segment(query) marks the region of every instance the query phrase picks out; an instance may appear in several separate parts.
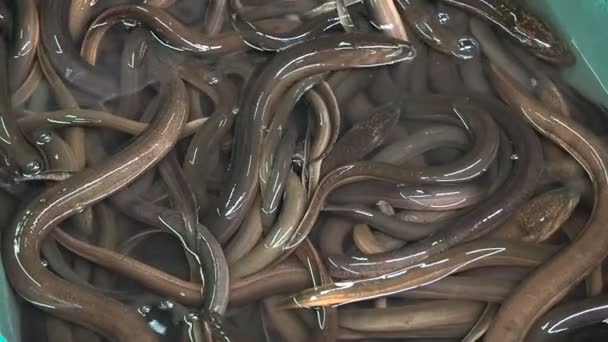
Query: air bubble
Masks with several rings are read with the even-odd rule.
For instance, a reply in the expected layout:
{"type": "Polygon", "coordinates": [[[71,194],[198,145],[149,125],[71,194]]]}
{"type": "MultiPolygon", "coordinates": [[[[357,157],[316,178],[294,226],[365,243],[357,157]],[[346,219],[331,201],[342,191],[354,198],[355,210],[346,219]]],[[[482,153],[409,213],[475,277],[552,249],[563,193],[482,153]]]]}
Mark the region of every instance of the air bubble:
{"type": "Polygon", "coordinates": [[[473,38],[462,38],[458,40],[456,47],[456,52],[457,56],[463,59],[470,59],[476,56],[478,52],[478,45],[477,41],[473,38]]]}
{"type": "Polygon", "coordinates": [[[221,75],[217,72],[212,72],[211,74],[207,75],[206,74],[207,83],[210,85],[215,85],[220,83],[221,79],[221,75]]]}
{"type": "Polygon", "coordinates": [[[51,142],[52,140],[52,135],[47,131],[43,131],[38,134],[35,139],[36,144],[41,145],[47,144],[51,142]]]}
{"type": "Polygon", "coordinates": [[[380,211],[384,214],[389,216],[393,216],[395,215],[395,211],[391,204],[386,201],[382,200],[379,200],[376,204],[380,211]]]}
{"type": "Polygon", "coordinates": [[[450,18],[448,14],[448,13],[443,12],[439,12],[437,15],[437,16],[439,23],[443,24],[447,24],[449,22],[450,18]]]}
{"type": "Polygon", "coordinates": [[[160,308],[164,310],[166,310],[174,308],[174,303],[168,300],[162,300],[160,303],[160,308]]]}
{"type": "Polygon", "coordinates": [[[517,154],[512,154],[510,157],[511,160],[517,160],[519,159],[519,155],[517,154]]]}
{"type": "Polygon", "coordinates": [[[38,174],[42,169],[42,163],[38,160],[33,160],[26,164],[24,171],[23,169],[23,173],[25,176],[38,174]]]}
{"type": "Polygon", "coordinates": [[[190,322],[200,320],[200,318],[198,314],[196,313],[189,313],[185,315],[185,320],[190,322]]]}
{"type": "Polygon", "coordinates": [[[539,85],[539,81],[535,78],[534,77],[530,78],[530,83],[533,88],[535,88],[539,85]]]}
{"type": "Polygon", "coordinates": [[[152,311],[152,307],[149,305],[141,305],[137,310],[141,315],[146,316],[152,311]]]}

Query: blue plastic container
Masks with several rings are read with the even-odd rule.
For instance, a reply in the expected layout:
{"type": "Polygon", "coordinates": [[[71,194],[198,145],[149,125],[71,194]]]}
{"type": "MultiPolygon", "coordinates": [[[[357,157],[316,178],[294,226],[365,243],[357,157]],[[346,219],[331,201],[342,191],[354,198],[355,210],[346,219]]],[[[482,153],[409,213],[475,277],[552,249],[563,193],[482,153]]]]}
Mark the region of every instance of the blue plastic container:
{"type": "Polygon", "coordinates": [[[4,274],[4,269],[2,264],[0,261],[0,342],[12,341],[19,341],[19,333],[18,316],[14,299],[12,296],[10,288],[4,274]]]}
{"type": "Polygon", "coordinates": [[[568,0],[536,0],[527,2],[532,6],[557,28],[569,39],[573,48],[577,55],[577,65],[564,71],[565,78],[576,88],[595,102],[608,106],[608,64],[605,60],[608,56],[608,36],[606,32],[608,17],[608,0],[584,0],[580,1],[568,0]]]}
{"type": "MultiPolygon", "coordinates": [[[[608,55],[608,37],[605,33],[605,23],[608,19],[608,0],[585,0],[581,1],[569,0],[537,0],[528,2],[567,37],[568,37],[577,55],[577,66],[565,70],[564,74],[571,84],[592,100],[608,107],[608,63],[604,62],[608,55]]],[[[19,331],[18,316],[14,299],[5,277],[3,267],[0,261],[0,342],[15,342],[19,341],[19,331]]]]}

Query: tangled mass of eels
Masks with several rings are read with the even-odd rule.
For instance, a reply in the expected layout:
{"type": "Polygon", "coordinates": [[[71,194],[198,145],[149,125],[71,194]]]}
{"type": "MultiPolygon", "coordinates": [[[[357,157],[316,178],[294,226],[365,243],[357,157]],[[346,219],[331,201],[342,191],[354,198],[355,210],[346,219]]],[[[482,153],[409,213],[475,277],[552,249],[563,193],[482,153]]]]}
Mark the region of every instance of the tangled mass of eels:
{"type": "Polygon", "coordinates": [[[495,342],[606,341],[608,309],[603,263],[608,254],[608,110],[592,102],[562,79],[561,70],[577,62],[568,41],[521,0],[485,0],[0,0],[0,181],[2,260],[6,277],[19,304],[21,342],[301,341],[478,341],[495,342]]]}

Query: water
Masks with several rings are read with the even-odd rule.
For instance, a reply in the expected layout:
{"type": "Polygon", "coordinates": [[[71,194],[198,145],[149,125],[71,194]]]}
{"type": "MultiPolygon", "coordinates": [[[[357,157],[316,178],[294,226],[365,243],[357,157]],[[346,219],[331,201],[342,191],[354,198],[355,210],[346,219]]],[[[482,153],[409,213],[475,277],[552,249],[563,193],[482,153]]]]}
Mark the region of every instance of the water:
{"type": "MultiPolygon", "coordinates": [[[[344,36],[333,50],[310,40],[322,32],[299,34],[299,52],[288,60],[291,49],[277,53],[252,51],[240,41],[228,19],[215,28],[213,7],[197,1],[145,1],[146,6],[164,6],[168,8],[130,7],[111,30],[102,31],[112,20],[90,27],[97,16],[120,1],[88,3],[92,11],[74,40],[46,27],[37,50],[10,46],[19,62],[40,50],[44,81],[13,95],[14,114],[25,118],[60,110],[67,120],[44,120],[16,131],[4,122],[5,136],[21,132],[41,158],[25,164],[34,173],[68,172],[74,175],[65,181],[25,180],[26,191],[16,191],[10,174],[2,170],[0,201],[26,208],[35,197],[45,209],[18,219],[16,210],[1,216],[4,236],[16,250],[3,252],[10,270],[23,269],[27,275],[16,284],[48,286],[60,273],[81,287],[65,298],[54,299],[49,287],[21,307],[24,325],[23,342],[48,340],[47,320],[51,306],[83,305],[83,310],[94,310],[78,299],[85,289],[96,288],[109,305],[123,305],[125,311],[141,317],[128,328],[154,332],[161,341],[194,340],[193,327],[203,326],[219,340],[305,340],[334,332],[339,339],[366,340],[391,337],[399,341],[421,332],[428,338],[462,339],[478,320],[487,303],[499,303],[517,291],[516,285],[549,257],[550,245],[571,243],[563,232],[577,233],[590,215],[594,194],[582,166],[566,154],[558,156],[536,146],[543,131],[519,115],[520,107],[507,105],[510,95],[494,76],[490,63],[502,67],[501,60],[491,59],[467,27],[469,12],[444,12],[428,1],[431,16],[416,30],[407,29],[418,58],[389,66],[384,65],[410,48],[398,48],[376,31],[381,43],[368,44],[365,54],[353,48],[361,41],[344,36]],[[18,253],[38,244],[40,227],[59,227],[81,242],[73,245],[57,239],[58,254],[39,257],[49,282],[27,272],[29,265],[18,253]],[[180,111],[187,106],[189,135],[170,142],[167,127],[156,127],[151,136],[145,128],[180,111]],[[295,104],[284,94],[311,69],[327,71],[326,76],[302,91],[305,95],[295,104]],[[267,141],[283,141],[288,132],[297,138],[293,154],[281,155],[281,144],[263,161],[254,159],[267,141]],[[222,251],[211,249],[214,244],[192,244],[189,238],[207,227],[222,244],[222,251]],[[246,281],[225,273],[250,263],[268,264],[246,281]],[[159,218],[176,215],[188,226],[168,231],[159,218]],[[229,220],[218,216],[219,198],[228,199],[235,209],[229,220]],[[166,83],[180,77],[186,90],[181,101],[170,97],[179,87],[167,88],[166,83]],[[263,135],[251,155],[233,155],[257,136],[263,135]],[[229,306],[226,313],[207,312],[209,308],[228,295],[229,306]],[[371,163],[375,156],[388,149],[392,165],[371,163]],[[256,164],[265,166],[274,186],[266,188],[256,164]],[[390,120],[381,115],[385,109],[399,109],[399,119],[390,120]],[[140,29],[147,33],[132,46],[124,43],[140,29]],[[202,268],[184,252],[184,244],[200,258],[202,268]],[[189,149],[196,150],[196,162],[182,160],[189,149]],[[65,161],[66,170],[49,167],[53,160],[65,161]],[[275,305],[288,304],[311,309],[285,310],[275,305]],[[168,155],[153,157],[160,146],[168,146],[168,155]],[[206,134],[194,142],[190,137],[203,127],[206,134]],[[269,64],[281,77],[270,82],[269,64]],[[485,241],[485,233],[507,243],[485,241]],[[93,235],[80,228],[83,223],[93,227],[93,235]],[[363,286],[358,295],[347,290],[363,286]],[[73,212],[78,217],[67,217],[62,210],[73,212]],[[265,243],[274,236],[282,243],[265,243]],[[114,164],[102,175],[96,171],[114,164]],[[262,209],[272,208],[276,219],[262,209]],[[256,112],[262,120],[248,120],[256,112]],[[268,105],[267,114],[255,111],[268,105]],[[286,181],[292,172],[298,181],[286,181]],[[324,161],[311,160],[312,152],[324,161]],[[142,63],[133,62],[142,53],[142,63]]],[[[566,67],[515,59],[519,54],[539,54],[516,45],[495,26],[490,31],[509,59],[526,71],[537,70],[554,85],[529,75],[534,93],[523,93],[548,106],[548,99],[561,96],[573,108],[574,118],[603,138],[608,136],[606,111],[572,90],[557,72],[566,67]]],[[[315,22],[307,14],[317,3],[307,0],[277,3],[260,11],[261,1],[242,1],[241,14],[273,21],[249,20],[253,39],[269,39],[279,45],[285,32],[271,31],[315,22]]],[[[356,32],[383,29],[366,22],[370,8],[357,2],[347,8],[356,32]]],[[[585,297],[585,288],[574,288],[561,305],[585,297]]],[[[24,84],[12,70],[1,82],[24,84]]],[[[600,336],[599,328],[581,328],[581,336],[600,336]]],[[[78,342],[78,331],[68,324],[65,329],[78,342]]],[[[0,25],[8,18],[0,7],[0,25]]],[[[2,330],[1,342],[13,337],[2,330]]],[[[340,34],[336,27],[322,34],[340,34]]],[[[17,29],[21,17],[12,15],[17,29]]],[[[119,322],[127,318],[102,316],[119,322]]]]}

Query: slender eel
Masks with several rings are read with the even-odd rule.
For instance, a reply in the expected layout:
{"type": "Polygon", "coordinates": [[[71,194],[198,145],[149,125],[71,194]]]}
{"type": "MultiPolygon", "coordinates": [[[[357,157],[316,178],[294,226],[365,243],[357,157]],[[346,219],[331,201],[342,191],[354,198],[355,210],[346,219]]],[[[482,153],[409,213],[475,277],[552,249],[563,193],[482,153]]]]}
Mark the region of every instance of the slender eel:
{"type": "MultiPolygon", "coordinates": [[[[235,119],[239,111],[237,104],[238,93],[235,86],[231,80],[226,77],[217,77],[217,83],[212,85],[213,89],[218,91],[218,100],[214,108],[214,113],[208,118],[207,123],[197,130],[190,143],[184,159],[183,165],[184,173],[189,181],[199,203],[204,208],[208,207],[207,182],[212,169],[210,166],[212,163],[209,156],[217,153],[221,141],[230,131],[233,128],[235,119]]],[[[213,73],[209,73],[208,77],[212,77],[213,73]]]]}
{"type": "Polygon", "coordinates": [[[336,143],[329,154],[323,160],[321,167],[321,177],[337,168],[362,159],[373,150],[382,145],[387,136],[389,131],[396,125],[399,119],[400,113],[398,106],[390,104],[379,109],[368,119],[358,123],[345,133],[336,143]]]}
{"type": "Polygon", "coordinates": [[[524,281],[524,282],[501,307],[496,319],[485,337],[485,341],[522,341],[533,322],[559,301],[608,255],[608,231],[604,228],[608,218],[608,152],[603,141],[576,122],[547,108],[529,95],[525,94],[507,74],[499,68],[493,67],[492,78],[502,96],[513,106],[519,109],[530,123],[539,133],[548,138],[572,155],[585,169],[593,184],[595,198],[592,215],[579,238],[524,281]]]}
{"type": "Polygon", "coordinates": [[[275,161],[267,182],[266,186],[262,187],[260,182],[262,205],[262,222],[264,227],[270,227],[277,216],[288,181],[292,168],[292,155],[294,154],[297,136],[297,129],[293,121],[286,128],[286,132],[281,141],[277,151],[275,161]]]}
{"type": "MultiPolygon", "coordinates": [[[[439,104],[443,111],[455,111],[475,135],[474,139],[479,142],[465,155],[453,163],[422,169],[404,169],[383,163],[363,162],[354,163],[337,169],[326,176],[319,186],[303,219],[288,247],[294,246],[309,233],[329,193],[340,186],[358,181],[373,179],[401,182],[432,183],[441,182],[456,183],[475,178],[481,174],[495,157],[498,146],[497,128],[493,120],[482,109],[471,102],[464,104],[459,99],[460,105],[449,101],[439,104]]],[[[459,227],[457,234],[450,229],[438,235],[440,240],[449,241],[446,245],[436,242],[435,238],[431,237],[413,245],[415,251],[410,254],[411,249],[400,250],[390,257],[392,263],[383,263],[387,255],[375,255],[359,259],[342,256],[330,259],[330,270],[333,276],[342,273],[342,276],[351,277],[365,269],[371,273],[385,271],[384,266],[394,270],[416,262],[436,252],[444,250],[468,237],[474,236],[478,230],[488,229],[493,220],[487,220],[488,215],[497,211],[503,211],[503,200],[488,203],[460,218],[467,220],[453,227],[459,227]],[[477,225],[481,221],[486,224],[477,225]],[[451,238],[445,240],[444,235],[451,238]]],[[[541,153],[536,145],[534,152],[541,153]]],[[[530,145],[534,146],[536,140],[532,140],[530,145]]],[[[515,134],[521,134],[526,132],[519,131],[515,134]]]]}
{"type": "MultiPolygon", "coordinates": [[[[72,94],[62,81],[50,64],[45,52],[42,48],[38,53],[38,57],[41,69],[49,85],[52,90],[59,105],[63,108],[76,110],[80,107],[72,94]]],[[[85,145],[84,143],[86,138],[84,129],[79,127],[69,127],[65,133],[66,139],[74,153],[77,169],[82,169],[85,167],[86,159],[85,145]]]]}
{"type": "Polygon", "coordinates": [[[401,239],[413,241],[426,237],[435,233],[442,228],[447,225],[441,222],[433,223],[425,223],[405,222],[396,217],[387,215],[381,212],[362,206],[355,205],[343,206],[335,206],[329,205],[324,207],[324,211],[353,219],[359,222],[365,223],[391,236],[401,239]]]}
{"type": "Polygon", "coordinates": [[[64,279],[76,284],[89,287],[91,286],[84,277],[76,273],[72,266],[59,249],[56,240],[53,238],[48,238],[43,244],[41,248],[41,252],[44,259],[48,264],[48,267],[64,279]]]}
{"type": "MultiPolygon", "coordinates": [[[[152,38],[147,30],[143,28],[137,28],[130,32],[125,40],[121,54],[120,69],[120,83],[122,96],[116,110],[127,118],[132,119],[137,118],[140,113],[142,95],[138,90],[139,85],[142,81],[143,75],[147,60],[146,59],[149,47],[149,43],[152,38]]],[[[192,105],[190,105],[190,110],[193,110],[192,105]]]]}
{"type": "Polygon", "coordinates": [[[2,1],[1,3],[0,1],[0,32],[4,35],[8,35],[12,32],[13,22],[13,15],[10,10],[6,3],[6,1],[2,1]]]}
{"type": "MultiPolygon", "coordinates": [[[[332,88],[327,81],[322,81],[316,85],[315,89],[324,100],[324,102],[328,109],[330,118],[331,133],[331,137],[326,147],[320,155],[312,154],[313,161],[324,158],[333,148],[339,137],[341,128],[341,110],[336,96],[332,88]]],[[[320,119],[318,124],[321,124],[320,119]]]]}
{"type": "Polygon", "coordinates": [[[429,66],[428,70],[429,86],[432,91],[436,93],[446,94],[457,94],[462,93],[462,89],[464,89],[464,84],[459,73],[458,65],[456,60],[450,56],[431,49],[429,52],[429,66]]]}
{"type": "Polygon", "coordinates": [[[479,302],[458,300],[436,300],[424,302],[381,308],[346,309],[340,310],[340,326],[359,331],[394,332],[398,332],[417,330],[429,330],[447,326],[463,324],[467,324],[471,325],[481,313],[483,309],[483,304],[479,302]]]}
{"type": "Polygon", "coordinates": [[[262,236],[263,229],[261,215],[261,205],[259,197],[258,197],[244,221],[242,225],[226,247],[225,252],[226,258],[229,265],[233,264],[246,255],[255,247],[262,236]]]}
{"type": "Polygon", "coordinates": [[[403,22],[395,4],[394,1],[372,0],[364,0],[371,13],[374,25],[391,37],[405,41],[409,41],[407,32],[403,22]]]}
{"type": "Polygon", "coordinates": [[[521,2],[513,0],[441,0],[451,5],[464,9],[496,25],[518,42],[527,48],[538,57],[546,61],[555,63],[568,64],[574,63],[574,56],[566,44],[546,23],[542,22],[540,18],[528,11],[521,2]]]}
{"type": "Polygon", "coordinates": [[[207,7],[205,12],[204,23],[204,31],[209,34],[214,35],[218,34],[222,30],[227,9],[228,5],[228,0],[213,0],[207,2],[207,7]]]}
{"type": "Polygon", "coordinates": [[[362,205],[373,205],[382,200],[386,202],[395,208],[420,211],[448,211],[473,206],[478,203],[484,198],[485,192],[481,184],[476,182],[459,184],[441,184],[415,185],[395,184],[387,182],[373,181],[368,181],[345,186],[332,193],[328,199],[328,203],[339,205],[355,203],[362,205]]]}
{"type": "Polygon", "coordinates": [[[347,281],[339,281],[329,285],[315,287],[286,298],[281,302],[282,306],[290,308],[309,308],[323,306],[340,305],[377,298],[413,289],[436,282],[452,274],[476,267],[505,265],[514,266],[537,266],[545,261],[556,252],[557,248],[553,246],[546,246],[488,240],[480,240],[453,248],[429,258],[422,262],[395,272],[385,274],[377,277],[347,281]]]}
{"type": "Polygon", "coordinates": [[[504,69],[509,70],[510,75],[519,82],[522,87],[527,90],[532,91],[537,81],[533,79],[527,69],[512,56],[508,50],[504,47],[504,43],[498,40],[494,31],[486,23],[475,17],[471,17],[469,25],[471,33],[478,40],[481,49],[487,58],[504,69]]]}
{"type": "Polygon", "coordinates": [[[338,18],[343,30],[346,32],[354,32],[357,28],[350,14],[346,4],[344,0],[335,0],[336,9],[338,18]]]}
{"type": "MultiPolygon", "coordinates": [[[[482,275],[475,276],[457,275],[446,277],[436,282],[403,292],[390,295],[393,297],[425,300],[432,299],[454,299],[483,301],[491,303],[500,303],[513,291],[524,276],[519,279],[497,279],[482,275]]],[[[478,270],[483,272],[483,269],[478,270]]]]}
{"type": "Polygon", "coordinates": [[[319,225],[319,231],[318,246],[324,256],[340,254],[344,254],[344,242],[353,229],[353,224],[348,220],[335,216],[331,216],[324,219],[322,219],[319,225]]]}
{"type": "Polygon", "coordinates": [[[436,234],[393,252],[361,257],[335,256],[328,259],[331,275],[344,278],[376,276],[401,269],[458,244],[478,237],[487,233],[504,222],[514,210],[518,209],[531,194],[542,171],[542,154],[538,139],[518,114],[507,109],[504,105],[488,99],[477,98],[470,104],[479,103],[500,125],[504,129],[514,145],[514,152],[517,158],[510,175],[503,186],[498,189],[484,202],[454,220],[449,228],[441,230],[436,234]]]}
{"type": "Polygon", "coordinates": [[[532,342],[539,342],[562,341],[565,335],[572,333],[574,330],[603,322],[608,315],[608,295],[600,295],[602,296],[593,297],[560,305],[545,314],[535,322],[525,340],[532,342]]]}
{"type": "MultiPolygon", "coordinates": [[[[120,232],[117,228],[117,213],[109,207],[106,203],[101,203],[96,206],[95,215],[99,218],[97,222],[98,238],[96,242],[99,247],[111,250],[115,250],[118,248],[119,240],[121,237],[120,232]]],[[[113,276],[105,269],[99,267],[94,269],[93,274],[93,284],[101,288],[111,288],[113,281],[113,276]]]]}
{"type": "Polygon", "coordinates": [[[41,40],[43,48],[46,50],[48,58],[56,71],[67,83],[76,87],[95,97],[95,99],[103,101],[109,99],[118,97],[120,88],[117,79],[112,77],[99,67],[94,67],[87,63],[80,55],[71,38],[67,23],[67,17],[71,0],[59,0],[55,1],[46,1],[40,2],[40,14],[41,26],[45,28],[41,33],[41,40]]]}
{"type": "Polygon", "coordinates": [[[14,174],[35,174],[41,171],[44,166],[38,151],[27,142],[26,138],[20,129],[17,124],[16,112],[12,108],[8,79],[8,52],[6,42],[4,38],[0,35],[0,151],[1,163],[3,167],[8,167],[14,174]]]}
{"type": "Polygon", "coordinates": [[[244,278],[234,280],[231,285],[230,294],[230,302],[231,306],[237,306],[253,302],[261,298],[278,293],[287,293],[304,289],[312,285],[312,281],[309,271],[290,259],[275,266],[263,270],[244,278]]]}
{"type": "Polygon", "coordinates": [[[345,35],[328,35],[291,48],[270,61],[251,82],[250,91],[243,97],[240,113],[236,121],[235,141],[232,153],[233,163],[227,176],[227,183],[218,200],[218,204],[204,221],[222,243],[228,240],[235,232],[255,198],[253,194],[258,184],[258,173],[262,143],[271,111],[279,98],[283,95],[287,88],[298,80],[312,75],[345,68],[368,67],[411,60],[415,55],[415,51],[407,44],[377,35],[361,34],[347,34],[345,35]]]}
{"type": "MultiPolygon", "coordinates": [[[[302,14],[302,17],[307,18],[315,17],[316,16],[335,11],[337,10],[338,2],[334,0],[330,0],[332,1],[327,1],[309,10],[302,14]]],[[[351,6],[356,4],[362,2],[362,0],[343,0],[343,4],[347,6],[351,6]]]]}
{"type": "Polygon", "coordinates": [[[38,6],[35,0],[15,1],[16,9],[16,26],[13,32],[14,36],[13,45],[10,49],[13,57],[9,59],[8,69],[10,76],[10,88],[13,92],[23,84],[34,67],[36,51],[40,40],[40,23],[38,15],[38,6]]]}
{"type": "Polygon", "coordinates": [[[498,310],[498,305],[494,303],[487,303],[486,307],[476,323],[462,340],[461,342],[474,342],[480,340],[485,333],[489,327],[495,316],[498,310]]]}
{"type": "Polygon", "coordinates": [[[15,222],[4,235],[3,258],[11,284],[22,297],[38,307],[67,320],[81,324],[118,341],[156,341],[157,337],[140,318],[138,314],[122,304],[85,288],[67,282],[55,276],[42,266],[40,258],[40,250],[42,242],[55,226],[74,214],[112,194],[132,181],[139,175],[156,163],[172,148],[176,141],[186,118],[187,111],[186,106],[187,101],[185,87],[181,81],[171,81],[164,85],[160,95],[167,99],[149,129],[127,147],[115,155],[106,163],[95,169],[88,169],[50,188],[37,197],[17,215],[15,222]]]}
{"type": "MultiPolygon", "coordinates": [[[[78,126],[87,127],[106,128],[133,135],[139,135],[149,127],[148,123],[127,119],[121,116],[102,111],[86,109],[64,109],[56,111],[36,113],[19,119],[17,124],[25,131],[31,131],[37,128],[57,128],[69,126],[78,126]]],[[[201,128],[208,120],[207,118],[193,120],[185,124],[180,133],[180,138],[191,136],[201,128]]]]}
{"type": "Polygon", "coordinates": [[[20,86],[12,92],[11,97],[11,101],[14,107],[18,107],[22,105],[33,95],[42,79],[42,74],[39,67],[38,63],[34,63],[30,71],[20,86]]]}
{"type": "Polygon", "coordinates": [[[200,305],[202,301],[201,284],[188,282],[157,269],[135,259],[109,250],[92,245],[77,239],[59,230],[55,230],[54,235],[58,242],[66,248],[81,257],[107,269],[134,280],[138,281],[146,287],[162,295],[181,303],[193,305],[200,305]]]}
{"type": "Polygon", "coordinates": [[[186,255],[190,268],[190,281],[200,281],[204,272],[203,265],[196,261],[204,254],[208,254],[214,256],[214,253],[208,252],[210,244],[199,244],[196,237],[200,234],[205,235],[206,229],[198,224],[198,206],[195,196],[190,187],[179,164],[178,158],[176,152],[172,150],[160,163],[158,168],[164,184],[167,189],[167,193],[172,199],[174,210],[178,212],[183,224],[179,226],[180,239],[184,244],[184,248],[189,252],[194,252],[195,255],[188,253],[186,255]],[[200,227],[203,231],[199,232],[200,227]]]}
{"type": "MultiPolygon", "coordinates": [[[[224,314],[228,305],[229,293],[229,277],[228,266],[223,252],[221,246],[207,228],[199,224],[196,230],[196,250],[194,251],[188,247],[181,237],[180,238],[187,252],[191,254],[195,258],[202,268],[203,277],[205,284],[203,292],[203,306],[205,310],[215,313],[224,314]]],[[[159,218],[168,229],[175,232],[183,231],[185,228],[177,228],[184,225],[179,221],[177,216],[165,213],[159,218]]],[[[179,237],[180,233],[173,233],[179,237]]]]}
{"type": "Polygon", "coordinates": [[[82,45],[82,51],[89,51],[96,50],[106,33],[111,27],[128,19],[139,21],[153,31],[156,36],[165,44],[175,49],[199,54],[216,56],[229,53],[243,51],[247,49],[240,36],[232,32],[210,35],[192,30],[174,18],[167,12],[161,9],[146,5],[118,5],[108,9],[98,16],[90,26],[82,45]]]}
{"type": "Polygon", "coordinates": [[[321,74],[308,77],[296,83],[287,90],[282,101],[277,104],[277,108],[274,114],[262,147],[259,173],[260,183],[260,187],[263,194],[269,180],[270,174],[276,161],[276,156],[281,140],[287,131],[284,127],[288,126],[290,115],[294,108],[301,98],[310,89],[323,79],[325,75],[321,74]]]}
{"type": "Polygon", "coordinates": [[[403,12],[404,18],[422,40],[431,47],[441,52],[464,60],[474,58],[478,53],[477,43],[474,38],[465,35],[459,36],[442,23],[442,19],[432,4],[419,0],[396,0],[403,12]]]}
{"type": "Polygon", "coordinates": [[[47,342],[72,342],[74,339],[72,333],[72,327],[66,322],[52,316],[47,316],[46,321],[46,334],[47,342]]]}
{"type": "Polygon", "coordinates": [[[399,240],[382,233],[374,233],[370,227],[366,224],[355,224],[352,238],[355,245],[362,253],[369,254],[381,253],[402,247],[405,243],[405,241],[399,240]]]}
{"type": "Polygon", "coordinates": [[[470,328],[470,324],[460,324],[460,325],[430,329],[402,332],[364,332],[342,328],[340,329],[339,338],[342,340],[354,340],[371,341],[390,339],[396,339],[402,341],[431,342],[455,342],[460,341],[459,337],[464,336],[470,328]]]}
{"type": "Polygon", "coordinates": [[[255,273],[267,266],[277,259],[282,254],[284,246],[292,235],[305,210],[307,198],[303,187],[297,175],[291,170],[287,180],[285,199],[283,201],[282,211],[276,223],[266,235],[266,237],[257,244],[252,251],[231,266],[230,271],[232,276],[236,279],[255,273]]]}
{"type": "Polygon", "coordinates": [[[281,299],[280,295],[266,298],[262,301],[265,315],[264,316],[279,334],[284,342],[296,342],[307,341],[309,328],[297,316],[295,312],[278,309],[275,304],[281,299]]]}
{"type": "MultiPolygon", "coordinates": [[[[75,171],[81,171],[85,166],[86,161],[85,142],[85,132],[83,127],[68,127],[65,131],[66,143],[58,136],[53,137],[54,133],[52,131],[40,133],[36,138],[36,142],[40,149],[47,153],[51,152],[52,159],[47,158],[47,165],[50,170],[75,171]],[[57,146],[62,150],[62,153],[58,153],[57,146]]],[[[52,67],[44,49],[39,49],[37,54],[41,70],[46,77],[46,79],[55,96],[57,103],[62,107],[70,109],[78,109],[78,103],[72,94],[52,67]]],[[[91,240],[93,233],[93,207],[85,208],[85,209],[71,218],[79,233],[84,239],[91,240]]],[[[74,260],[74,271],[83,279],[87,280],[91,274],[91,269],[89,264],[80,259],[74,260]]],[[[85,331],[82,329],[78,328],[74,331],[85,331]]]]}
{"type": "Polygon", "coordinates": [[[71,37],[75,41],[80,41],[85,32],[86,25],[90,20],[94,13],[94,7],[97,3],[96,1],[88,0],[71,0],[69,11],[69,20],[68,25],[71,37]]]}
{"type": "Polygon", "coordinates": [[[434,125],[418,129],[412,134],[384,146],[374,155],[373,160],[398,165],[400,165],[415,157],[417,157],[431,150],[442,147],[451,147],[466,146],[469,142],[469,138],[466,131],[462,128],[449,125],[434,124],[434,125]]]}
{"type": "Polygon", "coordinates": [[[260,51],[279,51],[287,49],[291,46],[303,43],[316,37],[328,30],[340,24],[337,14],[328,14],[316,17],[305,22],[297,28],[283,33],[268,32],[257,26],[252,22],[245,19],[237,12],[232,14],[232,24],[235,29],[243,38],[248,45],[260,51]]]}
{"type": "MultiPolygon", "coordinates": [[[[39,148],[46,156],[46,163],[50,170],[56,170],[72,172],[76,172],[80,170],[77,159],[68,143],[53,131],[40,131],[35,137],[35,141],[39,148]]],[[[74,215],[71,219],[78,232],[89,239],[93,233],[93,213],[91,208],[87,208],[82,212],[74,215]]]]}
{"type": "Polygon", "coordinates": [[[511,219],[502,226],[490,234],[491,237],[498,239],[522,240],[528,242],[535,242],[539,243],[548,239],[555,233],[572,214],[580,199],[580,193],[574,190],[567,188],[560,188],[543,193],[533,198],[511,219]]]}
{"type": "MultiPolygon", "coordinates": [[[[333,281],[322,260],[317,250],[308,238],[296,249],[295,253],[300,262],[306,266],[310,273],[314,287],[332,284],[333,281]]],[[[325,342],[335,341],[337,336],[339,317],[337,307],[325,307],[316,311],[317,321],[317,326],[319,329],[315,329],[312,340],[314,341],[325,342]]],[[[283,301],[281,299],[279,303],[283,301]]],[[[279,304],[277,307],[281,307],[279,304]]]]}
{"type": "Polygon", "coordinates": [[[314,8],[314,2],[304,1],[284,1],[261,3],[255,6],[242,4],[242,0],[231,0],[231,6],[232,10],[236,11],[245,18],[250,20],[254,20],[278,17],[285,16],[289,14],[302,14],[314,8]]]}
{"type": "MultiPolygon", "coordinates": [[[[561,228],[564,233],[571,241],[575,241],[581,233],[582,229],[585,228],[588,216],[580,211],[579,212],[575,212],[561,228]]],[[[587,296],[592,297],[602,294],[604,288],[603,265],[601,264],[593,270],[585,279],[585,285],[587,296]]]]}
{"type": "MultiPolygon", "coordinates": [[[[305,183],[310,197],[318,184],[321,170],[321,164],[324,157],[324,153],[332,148],[331,143],[332,136],[335,131],[333,122],[331,112],[323,97],[319,93],[316,89],[312,89],[305,94],[307,100],[311,107],[311,111],[314,115],[315,119],[310,121],[307,130],[307,136],[310,141],[310,145],[307,171],[307,182],[305,183]]],[[[333,98],[333,92],[329,89],[333,98]]],[[[339,110],[337,113],[339,118],[339,110]]]]}

